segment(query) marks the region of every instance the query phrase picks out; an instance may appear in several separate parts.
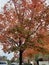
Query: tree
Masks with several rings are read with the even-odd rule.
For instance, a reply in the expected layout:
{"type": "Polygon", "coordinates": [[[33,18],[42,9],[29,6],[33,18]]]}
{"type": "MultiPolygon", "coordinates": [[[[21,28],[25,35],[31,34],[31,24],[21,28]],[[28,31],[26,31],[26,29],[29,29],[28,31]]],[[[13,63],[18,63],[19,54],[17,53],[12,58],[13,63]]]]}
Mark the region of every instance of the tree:
{"type": "Polygon", "coordinates": [[[0,16],[1,23],[0,21],[0,31],[1,29],[0,35],[0,39],[1,45],[2,43],[4,47],[3,48],[4,51],[6,52],[7,51],[11,52],[12,51],[16,52],[18,49],[20,56],[19,54],[20,58],[19,56],[20,62],[19,61],[20,64],[18,65],[22,65],[22,55],[25,51],[27,48],[31,48],[32,49],[38,53],[44,53],[42,54],[49,53],[49,49],[45,46],[48,44],[49,40],[48,39],[48,43],[46,39],[45,41],[45,39],[49,38],[48,30],[49,18],[49,13],[48,15],[49,11],[49,6],[46,7],[45,4],[42,4],[46,1],[42,0],[44,1],[38,0],[34,1],[36,0],[19,0],[21,1],[17,0],[12,0],[14,1],[9,1],[8,4],[7,3],[4,7],[4,13],[2,14],[0,14],[1,18],[0,16]],[[9,3],[10,7],[8,5],[9,3]],[[13,4],[14,2],[14,6],[13,4]],[[12,7],[13,6],[15,7],[12,7]]]}

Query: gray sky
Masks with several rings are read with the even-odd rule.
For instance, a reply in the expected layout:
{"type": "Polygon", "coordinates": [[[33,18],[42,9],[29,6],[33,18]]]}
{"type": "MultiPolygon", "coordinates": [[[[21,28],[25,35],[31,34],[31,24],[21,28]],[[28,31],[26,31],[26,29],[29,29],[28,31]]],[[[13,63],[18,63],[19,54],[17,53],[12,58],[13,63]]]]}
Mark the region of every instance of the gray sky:
{"type": "Polygon", "coordinates": [[[2,6],[3,7],[7,2],[8,1],[10,0],[0,0],[0,10],[2,6]]]}
{"type": "MultiPolygon", "coordinates": [[[[3,7],[7,2],[8,1],[10,0],[0,0],[0,10],[2,6],[3,7]]],[[[49,0],[46,0],[46,3],[49,4],[49,0]]]]}
{"type": "Polygon", "coordinates": [[[0,45],[0,56],[5,56],[8,57],[6,58],[10,60],[10,58],[11,60],[14,54],[13,52],[9,54],[8,53],[4,53],[2,49],[3,47],[4,46],[0,45]]]}
{"type": "MultiPolygon", "coordinates": [[[[6,55],[3,51],[2,49],[1,51],[2,47],[0,44],[0,56],[4,56],[2,55],[7,56],[8,59],[11,59],[13,57],[13,53],[9,54],[6,53],[6,55]]],[[[1,7],[3,7],[7,2],[8,1],[10,0],[0,0],[0,10],[1,12],[1,7]]],[[[46,2],[49,6],[49,0],[46,0],[46,2]]]]}

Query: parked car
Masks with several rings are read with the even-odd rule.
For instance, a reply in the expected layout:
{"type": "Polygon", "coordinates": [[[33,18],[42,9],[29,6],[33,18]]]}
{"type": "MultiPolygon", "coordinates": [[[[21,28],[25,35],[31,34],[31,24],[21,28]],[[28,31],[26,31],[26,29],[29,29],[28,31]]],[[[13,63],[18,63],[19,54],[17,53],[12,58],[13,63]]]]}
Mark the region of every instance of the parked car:
{"type": "MultiPolygon", "coordinates": [[[[12,63],[10,64],[12,65],[19,65],[19,63],[14,62],[12,63]]],[[[21,64],[24,65],[24,63],[21,64]]]]}
{"type": "Polygon", "coordinates": [[[19,63],[14,62],[12,63],[10,64],[12,65],[19,65],[19,63]]]}
{"type": "Polygon", "coordinates": [[[8,65],[7,61],[0,61],[0,65],[8,65]]]}

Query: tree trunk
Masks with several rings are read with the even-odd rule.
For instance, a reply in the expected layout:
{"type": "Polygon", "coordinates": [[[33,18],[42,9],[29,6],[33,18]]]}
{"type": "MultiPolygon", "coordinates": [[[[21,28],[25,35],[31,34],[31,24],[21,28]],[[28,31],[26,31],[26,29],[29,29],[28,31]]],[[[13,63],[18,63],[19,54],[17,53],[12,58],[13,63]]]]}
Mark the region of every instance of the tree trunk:
{"type": "Polygon", "coordinates": [[[22,52],[23,54],[22,50],[18,51],[20,52],[19,55],[19,65],[22,65],[22,52]]]}

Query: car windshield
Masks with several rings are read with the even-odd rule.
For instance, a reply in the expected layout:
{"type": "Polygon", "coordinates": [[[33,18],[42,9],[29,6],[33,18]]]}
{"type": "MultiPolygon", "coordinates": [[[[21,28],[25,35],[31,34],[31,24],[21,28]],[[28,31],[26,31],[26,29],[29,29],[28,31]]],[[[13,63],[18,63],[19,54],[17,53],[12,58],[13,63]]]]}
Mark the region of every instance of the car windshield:
{"type": "Polygon", "coordinates": [[[0,62],[0,64],[7,64],[4,62],[0,62]]]}

